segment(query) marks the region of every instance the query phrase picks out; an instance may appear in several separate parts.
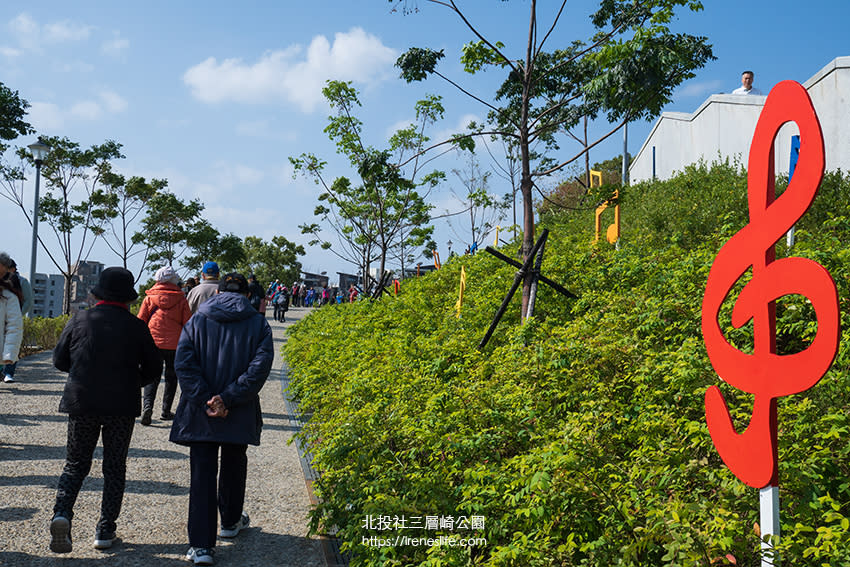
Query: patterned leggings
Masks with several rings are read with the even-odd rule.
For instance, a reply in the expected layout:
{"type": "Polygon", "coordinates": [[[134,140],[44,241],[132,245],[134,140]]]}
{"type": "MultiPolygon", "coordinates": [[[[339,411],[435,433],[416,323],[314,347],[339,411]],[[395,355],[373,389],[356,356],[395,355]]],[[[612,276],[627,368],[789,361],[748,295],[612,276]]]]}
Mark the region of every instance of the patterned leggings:
{"type": "Polygon", "coordinates": [[[73,508],[83,481],[91,469],[93,453],[102,432],[104,450],[102,468],[104,478],[100,520],[97,525],[97,529],[112,533],[116,528],[116,521],[120,512],[125,488],[126,468],[126,460],[135,421],[134,416],[69,416],[68,425],[66,462],[59,480],[54,515],[60,515],[69,519],[73,518],[73,508]]]}

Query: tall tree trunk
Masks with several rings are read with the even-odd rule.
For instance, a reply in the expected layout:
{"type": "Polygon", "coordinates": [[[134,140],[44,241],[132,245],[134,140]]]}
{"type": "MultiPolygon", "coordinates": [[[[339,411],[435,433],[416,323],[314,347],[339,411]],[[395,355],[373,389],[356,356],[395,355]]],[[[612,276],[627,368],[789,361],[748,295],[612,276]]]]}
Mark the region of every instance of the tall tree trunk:
{"type": "Polygon", "coordinates": [[[72,276],[72,272],[70,267],[65,275],[64,282],[64,288],[63,292],[64,296],[63,307],[63,313],[66,315],[70,314],[71,287],[72,276]]]}
{"type": "MultiPolygon", "coordinates": [[[[590,164],[589,151],[585,151],[585,185],[588,190],[590,187],[591,182],[590,175],[590,164]]],[[[583,128],[584,134],[584,138],[583,143],[585,150],[587,150],[588,144],[588,120],[587,116],[584,116],[583,121],[584,121],[583,128]]]]}
{"type": "MultiPolygon", "coordinates": [[[[536,0],[532,0],[525,63],[523,71],[523,89],[519,130],[519,137],[521,156],[521,181],[520,188],[523,198],[523,233],[522,258],[523,262],[527,259],[533,247],[534,241],[534,215],[532,194],[533,190],[533,181],[531,176],[529,138],[529,110],[533,76],[534,41],[536,24],[536,0]]],[[[524,321],[527,316],[532,280],[532,274],[528,273],[524,276],[521,309],[521,317],[524,321]]]]}

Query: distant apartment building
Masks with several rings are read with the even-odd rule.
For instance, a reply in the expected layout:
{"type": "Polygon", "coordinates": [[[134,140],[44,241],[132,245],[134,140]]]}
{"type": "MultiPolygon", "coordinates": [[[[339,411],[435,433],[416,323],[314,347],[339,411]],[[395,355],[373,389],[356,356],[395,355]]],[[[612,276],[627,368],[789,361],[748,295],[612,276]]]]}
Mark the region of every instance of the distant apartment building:
{"type": "Polygon", "coordinates": [[[35,273],[35,281],[31,283],[33,290],[33,305],[32,316],[50,318],[63,314],[64,276],[60,275],[49,275],[41,273],[35,273]]]}
{"type": "Polygon", "coordinates": [[[327,287],[329,284],[329,277],[324,273],[318,274],[302,271],[302,281],[307,288],[311,288],[318,289],[322,287],[327,287]]]}
{"type": "Polygon", "coordinates": [[[71,281],[70,306],[70,313],[89,308],[92,303],[92,297],[90,297],[90,290],[97,285],[99,278],[105,267],[101,262],[81,261],[74,266],[74,270],[75,274],[71,281]]]}
{"type": "MultiPolygon", "coordinates": [[[[64,314],[64,291],[65,279],[63,275],[37,273],[32,283],[34,300],[32,315],[40,317],[55,317],[64,314]]],[[[105,268],[101,262],[83,261],[75,265],[75,276],[71,279],[70,294],[70,313],[89,308],[92,303],[89,291],[97,284],[101,273],[105,268]]]]}

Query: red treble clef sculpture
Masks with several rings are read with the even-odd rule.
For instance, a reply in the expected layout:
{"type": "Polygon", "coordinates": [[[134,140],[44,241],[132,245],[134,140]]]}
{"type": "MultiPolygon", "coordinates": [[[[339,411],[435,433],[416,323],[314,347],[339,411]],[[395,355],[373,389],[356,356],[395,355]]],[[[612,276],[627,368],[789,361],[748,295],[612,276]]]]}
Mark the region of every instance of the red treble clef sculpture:
{"type": "Polygon", "coordinates": [[[748,173],[748,200],[750,221],[721,248],[710,270],[702,307],[702,330],[708,355],[718,376],[732,386],[754,395],[753,414],[744,433],[736,432],[720,388],[712,385],[705,394],[706,418],[711,437],[725,464],[741,481],[754,488],[777,486],[777,443],[776,398],[801,392],[815,385],[829,368],[837,352],[839,337],[839,315],[836,286],[827,270],[812,260],[795,257],[775,259],[775,244],[809,208],[818,190],[824,171],[824,149],[822,132],[809,95],[801,85],[792,81],[782,81],[771,90],[758,121],[749,154],[748,173]],[[817,333],[809,347],[795,354],[781,355],[776,353],[775,300],[789,294],[801,294],[811,302],[817,319],[817,333]],[[774,138],[782,125],[792,120],[799,126],[801,151],[795,172],[786,191],[776,199],[774,183],[774,138]],[[752,276],[739,295],[732,311],[732,325],[738,329],[752,319],[754,327],[753,354],[742,353],[727,341],[718,323],[720,309],[731,289],[751,267],[752,276]]]}

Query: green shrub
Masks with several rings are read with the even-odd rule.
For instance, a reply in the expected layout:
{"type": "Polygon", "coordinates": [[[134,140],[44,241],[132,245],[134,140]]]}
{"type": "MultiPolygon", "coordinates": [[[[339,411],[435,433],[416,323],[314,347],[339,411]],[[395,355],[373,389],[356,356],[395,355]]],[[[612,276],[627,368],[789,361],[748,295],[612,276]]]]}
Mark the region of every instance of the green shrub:
{"type": "MultiPolygon", "coordinates": [[[[403,282],[400,296],[318,310],[292,328],[284,353],[292,371],[292,393],[313,416],[301,433],[322,476],[315,486],[321,501],[311,515],[311,530],[321,532],[335,528],[354,565],[622,566],[759,565],[758,494],[736,479],[720,460],[705,426],[703,398],[707,386],[719,383],[739,430],[747,426],[753,397],[722,384],[708,361],[700,330],[701,301],[708,272],[719,247],[746,222],[746,181],[729,166],[693,168],[679,178],[625,194],[621,247],[590,245],[593,224],[575,214],[546,217],[551,232],[542,272],[580,295],[570,301],[541,285],[534,319],[520,326],[518,296],[484,351],[476,349],[516,271],[486,253],[453,259],[435,274],[403,282]],[[387,536],[363,526],[367,516],[484,516],[484,530],[461,534],[488,538],[486,547],[364,546],[363,537],[387,536]],[[469,278],[460,319],[454,313],[461,264],[469,278]],[[705,199],[711,214],[686,214],[695,198],[705,199]],[[664,209],[679,216],[665,220],[664,209]]],[[[825,378],[809,392],[779,400],[780,477],[783,536],[780,547],[786,565],[838,565],[850,562],[850,445],[846,442],[850,426],[850,356],[843,342],[837,360],[825,378]]],[[[814,258],[831,272],[840,290],[844,335],[850,340],[850,268],[847,247],[850,223],[837,214],[847,208],[850,180],[838,174],[833,194],[845,201],[823,206],[820,224],[800,223],[793,255],[814,258]]],[[[805,297],[784,297],[777,308],[777,334],[781,353],[804,349],[817,329],[805,297]]],[[[720,314],[729,339],[743,348],[752,340],[752,326],[730,329],[731,299],[720,314]]],[[[388,533],[422,537],[457,535],[458,531],[408,529],[388,533]]]]}
{"type": "Polygon", "coordinates": [[[66,314],[55,318],[46,318],[40,317],[24,318],[24,327],[20,358],[39,352],[46,350],[52,350],[55,346],[63,329],[69,318],[66,314]]]}

